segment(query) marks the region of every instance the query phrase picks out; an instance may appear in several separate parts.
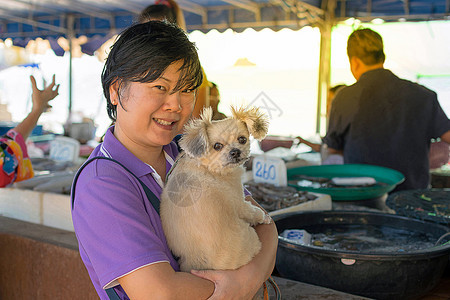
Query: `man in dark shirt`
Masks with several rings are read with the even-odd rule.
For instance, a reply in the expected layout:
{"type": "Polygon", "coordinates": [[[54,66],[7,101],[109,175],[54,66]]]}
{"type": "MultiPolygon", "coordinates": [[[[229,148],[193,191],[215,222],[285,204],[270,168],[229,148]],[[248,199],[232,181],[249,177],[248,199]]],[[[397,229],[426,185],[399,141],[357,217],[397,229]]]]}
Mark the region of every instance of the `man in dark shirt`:
{"type": "Polygon", "coordinates": [[[345,163],[369,164],[383,166],[397,170],[404,174],[405,180],[396,190],[416,189],[427,188],[429,184],[429,159],[428,155],[432,138],[438,138],[450,144],[450,121],[439,104],[436,93],[418,84],[399,78],[390,71],[383,67],[385,58],[382,39],[379,34],[369,29],[360,29],[353,32],[348,39],[347,52],[349,57],[351,70],[357,82],[350,86],[342,89],[333,101],[327,135],[323,140],[335,153],[343,153],[345,163]]]}

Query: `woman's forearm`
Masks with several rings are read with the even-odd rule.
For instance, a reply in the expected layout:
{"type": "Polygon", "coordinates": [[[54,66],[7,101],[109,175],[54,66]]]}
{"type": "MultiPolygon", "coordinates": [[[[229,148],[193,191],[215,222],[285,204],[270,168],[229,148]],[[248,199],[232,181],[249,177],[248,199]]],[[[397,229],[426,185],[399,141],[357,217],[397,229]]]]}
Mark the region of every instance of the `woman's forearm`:
{"type": "Polygon", "coordinates": [[[41,114],[41,112],[37,111],[31,111],[27,117],[20,123],[14,128],[15,131],[21,134],[24,140],[26,140],[30,134],[37,124],[38,121],[41,114]]]}
{"type": "Polygon", "coordinates": [[[188,273],[182,272],[175,272],[169,264],[164,262],[150,265],[136,270],[118,279],[118,281],[131,299],[206,299],[210,297],[214,291],[214,283],[188,273]]]}
{"type": "Polygon", "coordinates": [[[266,224],[256,225],[255,229],[262,244],[261,250],[255,258],[253,259],[252,264],[255,264],[261,272],[261,278],[264,282],[272,273],[275,265],[277,248],[278,243],[277,230],[275,224],[271,223],[272,224],[266,224]]]}
{"type": "MultiPolygon", "coordinates": [[[[276,255],[278,243],[278,235],[276,227],[273,220],[271,224],[260,224],[255,226],[255,230],[262,244],[261,251],[255,256],[251,262],[243,267],[254,268],[254,274],[260,278],[261,282],[265,281],[271,274],[274,268],[276,259],[276,255]]],[[[255,205],[259,206],[256,202],[250,195],[245,198],[250,201],[255,205]]]]}
{"type": "MultiPolygon", "coordinates": [[[[192,272],[198,276],[210,280],[215,283],[214,293],[212,299],[250,299],[257,293],[261,286],[271,274],[275,264],[278,241],[277,229],[273,222],[270,224],[261,224],[254,227],[262,245],[260,252],[247,264],[235,270],[207,270],[192,272]]],[[[251,196],[247,196],[246,200],[257,206],[261,207],[255,202],[251,196]]]]}

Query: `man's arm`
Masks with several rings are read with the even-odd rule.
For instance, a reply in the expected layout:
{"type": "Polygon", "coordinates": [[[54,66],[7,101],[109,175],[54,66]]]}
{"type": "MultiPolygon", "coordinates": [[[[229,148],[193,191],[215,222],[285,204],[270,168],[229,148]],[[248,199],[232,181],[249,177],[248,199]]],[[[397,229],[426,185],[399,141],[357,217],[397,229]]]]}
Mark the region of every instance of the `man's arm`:
{"type": "Polygon", "coordinates": [[[446,143],[450,144],[450,130],[449,130],[446,132],[440,137],[442,141],[446,142],[446,143]]]}
{"type": "Polygon", "coordinates": [[[312,150],[316,152],[320,152],[321,148],[321,144],[317,143],[313,143],[298,136],[297,139],[299,140],[299,144],[302,143],[303,143],[308,146],[311,147],[312,150]]]}
{"type": "Polygon", "coordinates": [[[328,148],[328,153],[331,154],[336,154],[343,155],[343,150],[339,150],[328,147],[327,150],[328,148]]]}

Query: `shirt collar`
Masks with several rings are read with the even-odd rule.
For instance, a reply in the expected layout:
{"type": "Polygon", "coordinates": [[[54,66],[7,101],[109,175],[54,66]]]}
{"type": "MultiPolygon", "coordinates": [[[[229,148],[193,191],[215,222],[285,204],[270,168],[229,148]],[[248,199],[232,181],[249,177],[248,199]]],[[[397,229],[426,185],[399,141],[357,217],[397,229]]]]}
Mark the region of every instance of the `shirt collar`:
{"type": "Polygon", "coordinates": [[[368,77],[370,78],[372,76],[380,76],[377,74],[381,74],[383,73],[387,74],[391,74],[393,73],[389,70],[384,68],[380,68],[376,69],[370,70],[366,72],[361,75],[360,80],[364,78],[364,79],[368,77]]]}
{"type": "MultiPolygon", "coordinates": [[[[106,132],[103,142],[100,148],[101,155],[112,158],[120,162],[125,166],[132,172],[139,177],[155,172],[153,168],[148,165],[140,160],[133,154],[120,142],[117,139],[113,134],[114,130],[114,126],[111,126],[106,132]]],[[[166,164],[173,165],[173,161],[174,153],[173,148],[171,144],[163,146],[163,150],[165,155],[166,160],[166,164]]]]}

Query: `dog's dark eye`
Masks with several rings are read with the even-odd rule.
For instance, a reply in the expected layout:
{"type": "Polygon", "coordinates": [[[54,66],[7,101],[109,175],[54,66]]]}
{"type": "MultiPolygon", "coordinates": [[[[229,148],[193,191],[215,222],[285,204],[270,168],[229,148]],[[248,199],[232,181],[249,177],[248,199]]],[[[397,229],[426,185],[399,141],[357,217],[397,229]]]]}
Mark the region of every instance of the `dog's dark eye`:
{"type": "Polygon", "coordinates": [[[213,148],[217,151],[219,151],[223,148],[223,144],[219,143],[215,143],[213,148]]]}
{"type": "Polygon", "coordinates": [[[243,136],[241,136],[238,138],[238,142],[241,144],[245,144],[247,142],[247,138],[243,136]]]}

